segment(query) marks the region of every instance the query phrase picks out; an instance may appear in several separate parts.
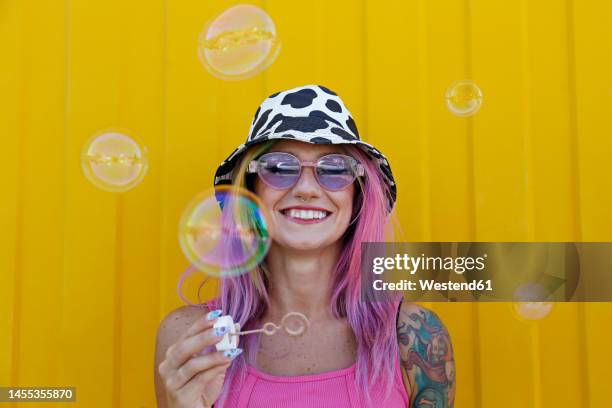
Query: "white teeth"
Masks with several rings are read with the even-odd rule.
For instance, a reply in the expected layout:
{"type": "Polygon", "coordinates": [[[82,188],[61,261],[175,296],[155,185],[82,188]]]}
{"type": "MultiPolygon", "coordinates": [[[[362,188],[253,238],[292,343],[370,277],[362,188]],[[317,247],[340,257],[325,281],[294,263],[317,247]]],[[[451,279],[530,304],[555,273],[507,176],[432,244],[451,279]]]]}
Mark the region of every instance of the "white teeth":
{"type": "Polygon", "coordinates": [[[303,210],[291,209],[287,212],[290,217],[295,218],[308,220],[309,219],[321,219],[326,217],[326,212],[317,210],[303,210]]]}

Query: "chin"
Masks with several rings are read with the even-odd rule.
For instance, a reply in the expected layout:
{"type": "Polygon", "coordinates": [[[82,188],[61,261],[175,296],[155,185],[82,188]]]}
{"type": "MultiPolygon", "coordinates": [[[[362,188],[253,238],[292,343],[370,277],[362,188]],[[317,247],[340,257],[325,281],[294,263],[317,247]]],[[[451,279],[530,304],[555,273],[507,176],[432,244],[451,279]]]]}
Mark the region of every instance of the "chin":
{"type": "Polygon", "coordinates": [[[322,248],[330,244],[322,240],[318,239],[314,239],[306,237],[303,239],[298,239],[294,236],[290,237],[283,237],[289,239],[282,239],[278,242],[280,246],[296,250],[301,250],[306,251],[313,250],[317,250],[322,248]]]}

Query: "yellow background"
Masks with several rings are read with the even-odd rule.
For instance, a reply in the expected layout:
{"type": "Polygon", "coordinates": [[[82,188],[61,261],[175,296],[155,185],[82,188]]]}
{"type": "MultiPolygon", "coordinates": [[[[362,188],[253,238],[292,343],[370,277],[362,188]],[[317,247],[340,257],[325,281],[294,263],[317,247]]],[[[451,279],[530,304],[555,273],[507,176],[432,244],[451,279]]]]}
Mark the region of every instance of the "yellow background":
{"type": "MultiPolygon", "coordinates": [[[[0,385],[76,385],[79,407],[154,407],[153,356],[156,327],[163,316],[181,304],[175,285],[187,265],[177,242],[177,223],[183,208],[194,194],[211,186],[215,166],[246,137],[252,115],[263,98],[278,90],[308,83],[321,83],[340,93],[354,115],[363,138],[387,153],[399,186],[398,212],[408,239],[419,241],[612,241],[612,3],[605,0],[529,0],[257,1],[274,19],[283,45],[277,61],[264,73],[243,81],[223,81],[213,77],[201,66],[196,50],[198,36],[207,20],[236,2],[204,0],[4,0],[0,2],[1,79],[0,242],[0,385]],[[151,169],[141,184],[126,194],[112,194],[96,189],[83,176],[78,159],[83,144],[92,134],[108,128],[124,129],[149,148],[151,169]],[[458,118],[447,111],[443,96],[448,84],[467,77],[475,81],[485,94],[483,107],[474,118],[458,118]]],[[[515,319],[508,304],[463,304],[429,304],[445,320],[454,341],[458,374],[457,407],[608,407],[612,362],[610,346],[612,304],[556,304],[547,319],[531,324],[515,319]]],[[[186,285],[186,293],[195,288],[195,280],[186,285]]]]}

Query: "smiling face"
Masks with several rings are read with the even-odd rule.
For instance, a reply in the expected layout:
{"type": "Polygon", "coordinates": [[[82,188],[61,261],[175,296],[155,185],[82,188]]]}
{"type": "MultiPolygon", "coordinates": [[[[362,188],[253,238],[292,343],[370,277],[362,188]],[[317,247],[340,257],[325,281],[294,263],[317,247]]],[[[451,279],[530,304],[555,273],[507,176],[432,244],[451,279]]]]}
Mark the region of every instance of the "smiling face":
{"type": "MultiPolygon", "coordinates": [[[[269,186],[257,177],[255,183],[255,192],[270,211],[274,228],[274,242],[281,247],[303,250],[321,249],[337,243],[348,227],[351,220],[355,183],[340,191],[330,191],[323,188],[317,181],[313,172],[314,168],[304,167],[299,179],[293,187],[286,189],[276,189],[269,186]]],[[[269,151],[287,152],[295,156],[301,161],[315,162],[321,157],[328,154],[337,153],[344,154],[343,150],[337,145],[317,145],[296,141],[284,140],[275,144],[269,151]]]]}

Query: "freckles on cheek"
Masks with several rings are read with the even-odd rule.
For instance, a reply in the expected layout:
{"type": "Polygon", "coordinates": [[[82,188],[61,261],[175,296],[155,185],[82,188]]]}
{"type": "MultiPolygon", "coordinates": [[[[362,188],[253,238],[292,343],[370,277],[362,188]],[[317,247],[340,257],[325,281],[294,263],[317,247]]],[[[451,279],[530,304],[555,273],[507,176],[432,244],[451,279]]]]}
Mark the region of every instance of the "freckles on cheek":
{"type": "Polygon", "coordinates": [[[271,189],[258,179],[256,179],[254,189],[256,194],[261,201],[262,205],[266,207],[270,212],[273,212],[274,204],[279,200],[275,197],[278,192],[271,189]]]}

